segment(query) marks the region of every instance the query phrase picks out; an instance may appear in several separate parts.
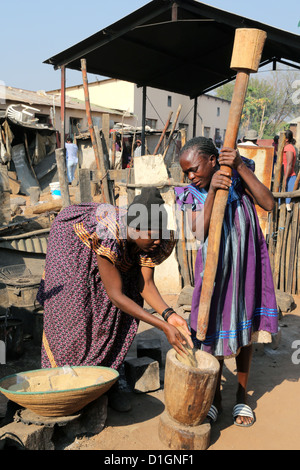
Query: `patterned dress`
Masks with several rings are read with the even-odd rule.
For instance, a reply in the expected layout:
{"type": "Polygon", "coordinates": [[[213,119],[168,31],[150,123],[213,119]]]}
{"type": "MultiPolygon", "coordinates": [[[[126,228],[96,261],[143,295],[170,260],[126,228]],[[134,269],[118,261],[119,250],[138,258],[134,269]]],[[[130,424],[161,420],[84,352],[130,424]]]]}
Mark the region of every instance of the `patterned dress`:
{"type": "MultiPolygon", "coordinates": [[[[234,170],[223,223],[218,264],[214,289],[211,304],[209,322],[206,338],[202,343],[196,337],[199,304],[205,265],[208,237],[198,250],[195,266],[195,280],[190,321],[195,346],[218,357],[228,357],[237,355],[241,347],[248,345],[253,341],[270,342],[270,334],[278,332],[278,313],[272,275],[266,243],[260,227],[254,203],[252,199],[245,193],[243,185],[237,173],[234,170]]],[[[184,188],[175,188],[176,199],[182,210],[190,208],[194,211],[202,210],[207,196],[206,190],[190,185],[184,188]]],[[[254,171],[254,162],[243,158],[247,165],[254,171]]]]}
{"type": "Polygon", "coordinates": [[[123,292],[142,307],[143,300],[138,290],[138,278],[142,266],[154,267],[159,264],[171,254],[174,246],[174,237],[163,241],[150,256],[140,251],[130,255],[128,249],[126,226],[124,222],[126,211],[107,204],[88,203],[71,206],[61,211],[53,223],[49,237],[44,276],[40,286],[37,298],[44,307],[44,335],[42,349],[42,367],[81,366],[100,365],[116,369],[120,367],[138,330],[138,320],[123,312],[113,305],[101,280],[97,263],[97,254],[107,257],[120,271],[123,284],[123,292]]]}

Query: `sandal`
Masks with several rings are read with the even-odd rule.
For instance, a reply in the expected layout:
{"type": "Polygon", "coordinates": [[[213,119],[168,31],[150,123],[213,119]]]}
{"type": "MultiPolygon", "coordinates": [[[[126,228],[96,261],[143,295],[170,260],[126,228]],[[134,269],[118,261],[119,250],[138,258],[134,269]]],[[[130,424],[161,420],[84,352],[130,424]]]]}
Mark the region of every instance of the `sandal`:
{"type": "Polygon", "coordinates": [[[248,405],[244,404],[238,404],[234,406],[232,414],[234,419],[234,424],[241,427],[249,427],[253,425],[255,421],[255,418],[252,410],[248,405]],[[252,422],[248,424],[242,423],[237,423],[235,419],[239,416],[248,417],[252,418],[252,422]]]}
{"type": "Polygon", "coordinates": [[[207,418],[209,418],[211,422],[215,423],[217,420],[219,412],[215,405],[211,405],[210,409],[207,415],[207,418]]]}

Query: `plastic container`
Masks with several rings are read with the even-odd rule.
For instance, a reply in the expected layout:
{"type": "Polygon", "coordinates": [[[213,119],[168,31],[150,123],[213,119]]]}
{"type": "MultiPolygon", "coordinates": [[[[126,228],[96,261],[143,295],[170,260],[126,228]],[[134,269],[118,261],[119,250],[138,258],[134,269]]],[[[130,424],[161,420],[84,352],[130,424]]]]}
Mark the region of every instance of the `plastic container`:
{"type": "Polygon", "coordinates": [[[54,182],[49,184],[51,193],[53,199],[57,199],[61,198],[61,194],[60,183],[58,182],[54,182]]]}

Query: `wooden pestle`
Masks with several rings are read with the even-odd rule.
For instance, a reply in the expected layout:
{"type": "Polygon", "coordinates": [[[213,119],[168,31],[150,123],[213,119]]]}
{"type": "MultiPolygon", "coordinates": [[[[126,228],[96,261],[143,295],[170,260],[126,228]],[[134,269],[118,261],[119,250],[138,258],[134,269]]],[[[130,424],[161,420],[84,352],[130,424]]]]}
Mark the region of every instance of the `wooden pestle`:
{"type": "MultiPolygon", "coordinates": [[[[235,85],[231,103],[224,143],[224,147],[236,148],[236,141],[247,90],[250,73],[258,70],[267,34],[261,30],[250,28],[236,28],[233,52],[230,67],[237,72],[235,85]]],[[[221,241],[222,228],[225,210],[228,198],[228,190],[218,189],[214,201],[210,222],[206,261],[200,300],[197,327],[197,338],[202,341],[205,341],[209,320],[209,315],[214,287],[221,241]]],[[[228,166],[221,166],[221,170],[225,170],[231,175],[232,171],[228,166]]]]}
{"type": "Polygon", "coordinates": [[[196,349],[191,347],[189,343],[190,339],[187,335],[185,330],[181,327],[177,327],[177,328],[186,341],[186,345],[182,345],[186,354],[184,357],[177,353],[176,357],[178,360],[186,365],[193,367],[197,367],[198,363],[195,355],[196,349]]]}

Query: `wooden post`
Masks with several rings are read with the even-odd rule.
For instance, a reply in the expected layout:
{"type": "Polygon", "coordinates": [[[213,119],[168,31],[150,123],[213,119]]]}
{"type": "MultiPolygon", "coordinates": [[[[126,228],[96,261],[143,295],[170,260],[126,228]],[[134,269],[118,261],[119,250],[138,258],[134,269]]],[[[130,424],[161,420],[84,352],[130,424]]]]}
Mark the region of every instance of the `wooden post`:
{"type": "Polygon", "coordinates": [[[116,136],[117,132],[115,131],[113,131],[112,134],[112,169],[115,169],[115,165],[116,151],[116,136]]]}
{"type": "Polygon", "coordinates": [[[57,165],[58,174],[62,199],[62,207],[64,208],[70,205],[71,204],[68,185],[67,172],[66,165],[65,152],[65,148],[55,149],[55,154],[57,165]]]}
{"type": "Polygon", "coordinates": [[[283,158],[283,154],[285,143],[285,133],[281,131],[280,135],[278,148],[276,166],[275,164],[274,179],[273,192],[278,192],[280,188],[282,172],[283,158]]]}
{"type": "Polygon", "coordinates": [[[106,113],[107,114],[103,114],[102,119],[102,131],[104,139],[106,146],[108,154],[109,152],[109,139],[110,121],[110,115],[106,113]]]}
{"type": "Polygon", "coordinates": [[[142,142],[141,147],[141,154],[144,155],[145,155],[145,135],[146,117],[146,105],[147,89],[145,85],[143,88],[143,92],[142,111],[142,131],[141,138],[142,142]]]}
{"type": "Polygon", "coordinates": [[[90,170],[88,169],[79,169],[78,173],[79,181],[79,202],[82,203],[87,203],[92,202],[91,184],[90,177],[90,170]]]}
{"type": "MultiPolygon", "coordinates": [[[[231,68],[237,71],[237,75],[230,110],[226,133],[224,141],[224,147],[236,148],[236,142],[243,108],[248,85],[250,72],[257,72],[267,34],[263,31],[255,29],[237,29],[236,32],[231,64],[231,68]]],[[[216,194],[210,222],[206,262],[199,307],[197,330],[197,338],[202,341],[205,340],[209,319],[209,315],[213,291],[219,256],[219,252],[222,228],[225,210],[228,199],[228,191],[218,189],[216,194]]],[[[221,170],[225,170],[232,175],[232,170],[228,167],[221,166],[221,170]]]]}
{"type": "Polygon", "coordinates": [[[95,134],[94,127],[92,122],[91,111],[89,95],[88,84],[87,74],[86,61],[85,59],[81,59],[81,67],[83,79],[84,94],[85,98],[86,112],[89,129],[92,144],[95,156],[96,165],[98,170],[100,170],[100,160],[95,134]]]}
{"type": "Polygon", "coordinates": [[[198,101],[198,97],[196,97],[194,101],[194,109],[193,126],[193,138],[196,137],[197,121],[197,117],[198,101]]]}
{"type": "Polygon", "coordinates": [[[61,133],[60,144],[63,149],[65,146],[65,88],[66,80],[65,65],[61,66],[61,133]]]}
{"type": "Polygon", "coordinates": [[[37,185],[39,188],[40,190],[40,184],[37,177],[34,169],[33,166],[29,151],[28,141],[27,134],[28,133],[24,132],[24,143],[25,151],[30,168],[34,177],[36,181],[37,185]]]}
{"type": "Polygon", "coordinates": [[[100,133],[100,132],[97,126],[95,126],[95,132],[97,149],[99,157],[100,168],[101,178],[101,182],[102,194],[103,202],[110,203],[111,201],[110,193],[108,183],[108,170],[105,165],[101,138],[100,133]]]}
{"type": "Polygon", "coordinates": [[[179,105],[178,109],[177,110],[175,119],[173,124],[172,127],[167,143],[166,147],[163,154],[163,158],[165,158],[169,148],[174,132],[176,128],[177,122],[181,111],[182,105],[179,105]]]}
{"type": "Polygon", "coordinates": [[[168,129],[173,112],[171,111],[167,120],[165,126],[161,135],[158,143],[153,153],[153,155],[156,155],[162,142],[167,130],[169,130],[168,129]]]}

